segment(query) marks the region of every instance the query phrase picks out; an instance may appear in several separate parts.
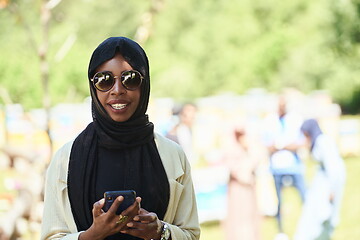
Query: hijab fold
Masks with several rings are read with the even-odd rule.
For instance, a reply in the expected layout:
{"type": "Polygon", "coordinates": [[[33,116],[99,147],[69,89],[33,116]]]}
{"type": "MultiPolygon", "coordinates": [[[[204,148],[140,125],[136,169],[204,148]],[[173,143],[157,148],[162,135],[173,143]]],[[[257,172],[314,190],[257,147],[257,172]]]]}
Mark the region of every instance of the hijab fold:
{"type": "MultiPolygon", "coordinates": [[[[68,192],[71,208],[78,231],[88,230],[92,223],[92,208],[94,203],[99,200],[96,194],[96,186],[109,186],[105,176],[97,176],[97,170],[103,156],[99,153],[99,149],[108,149],[115,153],[109,155],[123,167],[130,162],[142,170],[134,169],[134,174],[130,174],[125,183],[124,177],[120,175],[118,180],[127,188],[127,181],[133,186],[137,186],[138,189],[132,189],[142,194],[142,207],[147,210],[156,213],[161,220],[164,216],[168,205],[170,193],[168,179],[154,140],[154,126],[149,120],[146,113],[148,105],[150,90],[150,83],[148,59],[143,49],[136,42],[124,37],[113,37],[107,39],[98,46],[93,53],[89,63],[88,74],[92,104],[92,114],[93,120],[79,136],[75,139],[70,154],[68,178],[68,192]],[[126,122],[117,122],[111,119],[97,98],[96,90],[90,80],[100,65],[114,57],[118,51],[134,70],[138,70],[144,77],[142,84],[139,104],[134,114],[126,122]]],[[[135,239],[127,235],[116,235],[116,238],[112,236],[106,239],[135,239]]],[[[112,166],[107,166],[110,174],[113,170],[112,166]]],[[[119,186],[119,183],[113,185],[119,186]]]]}

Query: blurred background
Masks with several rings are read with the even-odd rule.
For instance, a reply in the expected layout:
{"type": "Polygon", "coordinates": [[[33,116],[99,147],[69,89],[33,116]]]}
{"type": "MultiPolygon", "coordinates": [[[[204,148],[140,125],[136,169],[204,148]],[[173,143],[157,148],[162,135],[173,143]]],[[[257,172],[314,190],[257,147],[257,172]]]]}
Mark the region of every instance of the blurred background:
{"type": "MultiPolygon", "coordinates": [[[[179,105],[190,102],[197,106],[192,125],[191,161],[202,232],[201,240],[225,239],[224,221],[227,217],[227,199],[229,171],[223,157],[231,132],[237,126],[243,124],[259,147],[263,147],[262,137],[265,117],[277,111],[277,96],[286,95],[289,109],[296,111],[304,118],[317,118],[324,131],[335,139],[346,165],[347,177],[340,221],[334,232],[333,240],[359,239],[360,199],[359,181],[360,161],[360,0],[298,0],[288,1],[264,0],[248,1],[140,0],[136,1],[114,0],[101,1],[89,0],[0,0],[0,223],[0,239],[38,239],[41,223],[44,174],[52,155],[61,145],[75,137],[91,120],[87,67],[92,52],[102,40],[111,36],[126,36],[139,42],[148,54],[151,73],[151,97],[148,113],[158,132],[166,135],[178,121],[179,105]]],[[[261,239],[267,240],[274,239],[277,229],[275,217],[277,201],[272,177],[268,167],[268,159],[264,155],[256,170],[256,183],[257,200],[261,216],[261,239]]],[[[285,188],[284,193],[284,231],[288,236],[293,236],[301,210],[301,202],[293,188],[285,188]]],[[[306,180],[310,182],[316,168],[309,154],[304,148],[301,152],[306,166],[306,180]]]]}

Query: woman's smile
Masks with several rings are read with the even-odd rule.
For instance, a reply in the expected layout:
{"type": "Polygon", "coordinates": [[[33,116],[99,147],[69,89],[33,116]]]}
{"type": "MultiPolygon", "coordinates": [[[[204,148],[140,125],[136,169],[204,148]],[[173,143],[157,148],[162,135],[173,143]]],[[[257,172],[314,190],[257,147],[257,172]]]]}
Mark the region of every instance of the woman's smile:
{"type": "Polygon", "coordinates": [[[121,104],[117,103],[119,104],[111,104],[111,107],[116,110],[120,110],[125,108],[127,105],[128,104],[121,104]]]}
{"type": "Polygon", "coordinates": [[[108,102],[107,106],[110,106],[113,110],[117,111],[120,110],[124,110],[122,109],[126,110],[127,107],[130,106],[131,102],[124,100],[112,100],[108,102]]]}

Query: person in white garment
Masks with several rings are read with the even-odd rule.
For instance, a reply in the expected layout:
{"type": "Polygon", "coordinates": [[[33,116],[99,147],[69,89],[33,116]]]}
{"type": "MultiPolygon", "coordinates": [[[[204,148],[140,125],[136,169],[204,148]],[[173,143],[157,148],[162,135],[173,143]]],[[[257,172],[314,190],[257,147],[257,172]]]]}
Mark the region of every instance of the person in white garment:
{"type": "Polygon", "coordinates": [[[320,164],[317,172],[314,177],[306,195],[305,201],[295,234],[294,240],[329,240],[335,228],[339,221],[339,214],[346,176],[346,171],[344,162],[338,150],[335,140],[322,132],[316,119],[308,119],[302,125],[301,130],[305,135],[309,143],[309,147],[314,160],[320,164]]]}

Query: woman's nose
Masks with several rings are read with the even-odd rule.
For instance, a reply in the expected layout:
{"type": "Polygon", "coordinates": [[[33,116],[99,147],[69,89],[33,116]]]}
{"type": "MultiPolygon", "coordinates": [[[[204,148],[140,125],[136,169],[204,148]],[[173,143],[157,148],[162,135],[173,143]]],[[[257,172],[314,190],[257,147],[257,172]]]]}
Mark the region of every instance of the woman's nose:
{"type": "Polygon", "coordinates": [[[111,93],[114,94],[119,94],[121,95],[126,93],[126,90],[121,82],[117,77],[115,80],[115,83],[112,89],[111,88],[111,93]]]}

